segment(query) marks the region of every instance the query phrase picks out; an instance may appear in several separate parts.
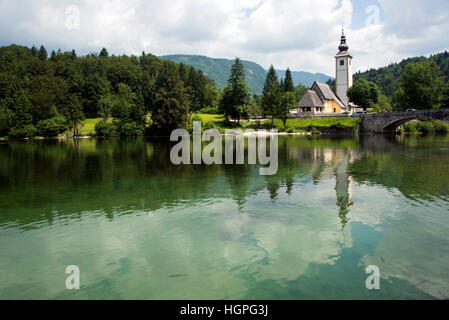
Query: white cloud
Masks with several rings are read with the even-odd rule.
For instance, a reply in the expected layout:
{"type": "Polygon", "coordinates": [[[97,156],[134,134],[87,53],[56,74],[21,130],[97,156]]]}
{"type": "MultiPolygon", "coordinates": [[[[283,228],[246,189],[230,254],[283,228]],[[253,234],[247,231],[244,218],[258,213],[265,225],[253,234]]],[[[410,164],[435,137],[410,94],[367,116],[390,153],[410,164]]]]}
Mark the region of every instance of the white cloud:
{"type": "Polygon", "coordinates": [[[354,63],[356,70],[382,66],[410,56],[440,52],[449,48],[448,31],[449,3],[445,0],[424,1],[412,0],[399,0],[395,1],[379,0],[352,1],[348,0],[257,0],[241,1],[171,0],[167,1],[119,0],[94,1],[90,0],[74,0],[14,1],[0,0],[0,45],[14,43],[29,45],[42,43],[49,49],[69,50],[74,48],[80,53],[98,51],[104,46],[113,54],[138,54],[142,51],[150,52],[158,55],[179,53],[208,55],[214,57],[232,58],[236,56],[259,63],[266,68],[273,63],[275,67],[333,74],[334,70],[333,57],[337,50],[341,26],[345,26],[350,49],[355,59],[354,63]],[[363,21],[360,17],[353,17],[354,11],[365,13],[365,9],[354,10],[355,6],[374,5],[381,5],[383,21],[379,24],[352,29],[352,18],[363,21]],[[76,4],[80,9],[80,30],[70,30],[65,27],[66,16],[65,7],[76,4]]]}

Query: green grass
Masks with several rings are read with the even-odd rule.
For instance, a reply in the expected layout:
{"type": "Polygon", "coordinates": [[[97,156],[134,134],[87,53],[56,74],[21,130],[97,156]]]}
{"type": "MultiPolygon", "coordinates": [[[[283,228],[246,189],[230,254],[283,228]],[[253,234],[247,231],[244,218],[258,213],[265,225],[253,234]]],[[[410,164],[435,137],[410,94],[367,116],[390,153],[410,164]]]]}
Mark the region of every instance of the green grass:
{"type": "Polygon", "coordinates": [[[95,125],[103,118],[89,118],[91,119],[86,119],[83,121],[83,125],[81,129],[80,130],[80,135],[83,136],[94,135],[95,133],[95,125]]]}
{"type": "MultiPolygon", "coordinates": [[[[355,128],[361,119],[358,118],[318,118],[314,119],[288,119],[286,125],[287,129],[293,129],[293,132],[298,133],[306,132],[300,128],[319,127],[327,127],[336,126],[350,128],[355,128]]],[[[224,116],[216,114],[197,114],[203,122],[213,122],[218,129],[222,131],[226,129],[239,127],[244,129],[250,129],[257,130],[257,122],[253,121],[240,121],[240,125],[233,121],[232,126],[224,121],[224,116]]],[[[276,119],[274,122],[276,128],[283,128],[283,124],[280,119],[276,119]]],[[[271,120],[266,120],[265,123],[271,123],[271,120]]]]}
{"type": "MultiPolygon", "coordinates": [[[[223,115],[215,114],[197,114],[201,119],[203,123],[208,122],[212,122],[216,123],[217,122],[221,122],[225,119],[223,115]]],[[[195,116],[194,114],[193,116],[195,116]]]]}
{"type": "MultiPolygon", "coordinates": [[[[291,128],[294,133],[302,133],[307,131],[298,128],[307,128],[311,126],[318,127],[330,127],[333,125],[339,125],[350,128],[355,127],[359,121],[359,118],[319,118],[315,119],[287,119],[287,129],[291,128]]],[[[232,126],[225,122],[224,116],[219,114],[195,114],[200,117],[203,123],[210,122],[214,123],[216,128],[223,132],[227,129],[234,128],[250,129],[257,130],[257,123],[254,121],[246,121],[242,120],[239,124],[232,122],[232,126]]],[[[102,118],[90,118],[83,121],[83,126],[80,130],[80,135],[84,136],[93,135],[95,134],[95,126],[102,118]]],[[[283,127],[282,121],[278,119],[274,121],[276,127],[283,127]]]]}
{"type": "MultiPolygon", "coordinates": [[[[318,127],[330,127],[334,125],[339,125],[350,128],[357,126],[358,122],[359,122],[359,118],[318,118],[314,119],[287,119],[287,128],[291,127],[296,128],[303,128],[311,126],[318,127]]],[[[280,121],[279,119],[275,121],[280,121]]]]}

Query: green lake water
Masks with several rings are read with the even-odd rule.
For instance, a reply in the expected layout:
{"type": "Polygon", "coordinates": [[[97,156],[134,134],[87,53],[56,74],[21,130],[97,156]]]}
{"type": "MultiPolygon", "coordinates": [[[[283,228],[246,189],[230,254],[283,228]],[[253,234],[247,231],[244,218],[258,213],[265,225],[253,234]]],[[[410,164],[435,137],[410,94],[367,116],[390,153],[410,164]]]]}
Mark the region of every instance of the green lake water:
{"type": "Polygon", "coordinates": [[[164,139],[54,141],[21,141],[0,143],[0,299],[447,299],[449,295],[449,136],[405,137],[363,136],[358,138],[279,136],[279,170],[275,176],[260,176],[258,165],[196,165],[174,166],[169,161],[170,144],[164,139]],[[65,285],[67,265],[79,265],[81,290],[68,290],[65,285]],[[367,290],[365,268],[374,264],[380,268],[380,290],[367,290]]]}

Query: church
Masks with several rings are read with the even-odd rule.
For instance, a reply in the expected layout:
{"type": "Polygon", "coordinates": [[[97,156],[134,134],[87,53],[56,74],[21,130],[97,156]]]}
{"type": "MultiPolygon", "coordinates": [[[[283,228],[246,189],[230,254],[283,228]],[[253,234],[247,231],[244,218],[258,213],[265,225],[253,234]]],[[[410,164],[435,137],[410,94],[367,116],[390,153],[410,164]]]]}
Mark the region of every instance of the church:
{"type": "Polygon", "coordinates": [[[323,115],[347,113],[352,113],[353,105],[349,103],[349,100],[347,96],[347,91],[353,84],[352,61],[352,57],[349,52],[349,48],[346,41],[346,37],[343,30],[340,42],[339,51],[335,57],[336,61],[336,71],[335,84],[336,90],[335,94],[328,84],[315,81],[310,90],[308,90],[298,104],[298,108],[293,110],[292,113],[301,116],[323,115]]]}

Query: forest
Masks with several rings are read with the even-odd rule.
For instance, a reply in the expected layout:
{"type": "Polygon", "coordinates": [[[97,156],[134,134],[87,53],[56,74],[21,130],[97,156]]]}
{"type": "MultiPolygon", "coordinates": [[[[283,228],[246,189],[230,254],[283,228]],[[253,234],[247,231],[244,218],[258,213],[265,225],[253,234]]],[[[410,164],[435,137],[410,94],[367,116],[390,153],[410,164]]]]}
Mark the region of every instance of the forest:
{"type": "Polygon", "coordinates": [[[159,59],[153,55],[142,52],[141,56],[110,56],[106,49],[79,58],[74,50],[68,52],[52,51],[49,55],[44,46],[28,48],[22,46],[12,45],[0,48],[0,136],[9,136],[15,138],[37,136],[54,136],[69,131],[76,136],[83,120],[87,117],[101,117],[105,120],[99,126],[99,130],[115,130],[118,135],[143,135],[147,130],[158,131],[165,131],[180,127],[185,127],[191,113],[203,108],[217,104],[219,92],[214,83],[200,71],[186,65],[159,59]]]}
{"type": "Polygon", "coordinates": [[[396,94],[401,85],[401,78],[405,71],[408,65],[420,65],[424,64],[431,65],[437,64],[439,75],[443,81],[443,82],[447,84],[449,79],[449,54],[446,50],[445,52],[433,55],[428,58],[424,57],[416,57],[405,59],[398,63],[394,63],[378,69],[371,69],[365,72],[359,72],[354,75],[354,81],[362,79],[375,83],[379,88],[382,94],[386,96],[392,105],[396,105],[398,102],[398,98],[396,94]]]}

